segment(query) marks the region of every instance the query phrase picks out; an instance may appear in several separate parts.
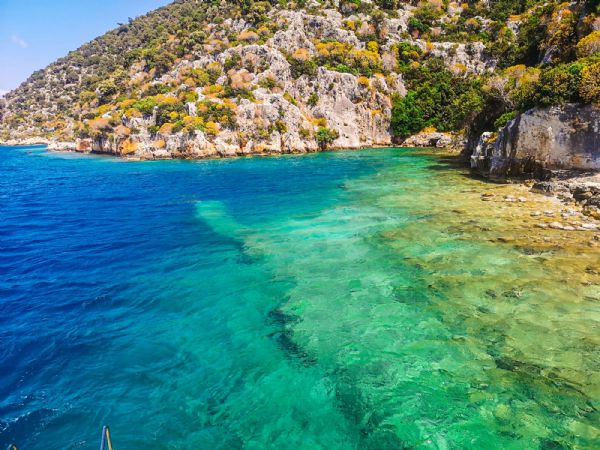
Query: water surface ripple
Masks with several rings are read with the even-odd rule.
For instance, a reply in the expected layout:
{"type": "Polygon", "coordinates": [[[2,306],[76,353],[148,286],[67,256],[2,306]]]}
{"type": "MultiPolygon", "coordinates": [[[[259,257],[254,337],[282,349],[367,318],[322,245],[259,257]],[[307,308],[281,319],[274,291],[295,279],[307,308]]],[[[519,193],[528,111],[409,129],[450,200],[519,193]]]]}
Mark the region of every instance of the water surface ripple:
{"type": "Polygon", "coordinates": [[[525,205],[481,201],[481,193],[493,192],[496,200],[518,187],[485,185],[438,157],[411,150],[386,149],[287,157],[191,162],[128,162],[107,158],[48,153],[42,148],[0,148],[0,448],[14,442],[24,449],[97,447],[101,424],[110,423],[116,448],[202,449],[600,449],[600,254],[592,232],[573,233],[536,229],[529,213],[535,209],[561,211],[553,200],[528,194],[525,205]]]}

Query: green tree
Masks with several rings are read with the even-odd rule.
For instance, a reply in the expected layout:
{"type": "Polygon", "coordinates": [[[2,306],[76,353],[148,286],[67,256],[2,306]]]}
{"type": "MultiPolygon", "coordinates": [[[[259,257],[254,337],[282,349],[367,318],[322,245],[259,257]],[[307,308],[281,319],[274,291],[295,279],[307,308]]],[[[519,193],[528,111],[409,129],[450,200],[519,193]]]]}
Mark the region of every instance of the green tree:
{"type": "Polygon", "coordinates": [[[321,150],[324,150],[330,145],[339,137],[339,133],[335,130],[330,129],[325,127],[320,127],[315,135],[316,140],[321,150]]]}
{"type": "Polygon", "coordinates": [[[416,99],[416,92],[413,91],[408,93],[405,97],[395,96],[393,100],[391,123],[393,134],[401,138],[406,138],[424,128],[426,124],[423,111],[418,105],[416,99]]]}
{"type": "Polygon", "coordinates": [[[110,79],[109,80],[105,80],[99,83],[97,90],[100,99],[102,103],[106,102],[113,96],[118,93],[118,88],[114,80],[110,79]]]}

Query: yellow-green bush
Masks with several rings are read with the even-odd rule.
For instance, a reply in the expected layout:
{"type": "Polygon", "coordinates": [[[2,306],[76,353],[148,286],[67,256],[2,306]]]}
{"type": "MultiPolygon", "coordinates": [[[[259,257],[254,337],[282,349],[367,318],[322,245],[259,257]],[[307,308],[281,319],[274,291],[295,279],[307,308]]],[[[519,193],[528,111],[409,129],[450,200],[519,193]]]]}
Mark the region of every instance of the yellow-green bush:
{"type": "Polygon", "coordinates": [[[355,72],[367,75],[371,75],[375,72],[380,72],[382,68],[381,58],[378,52],[378,47],[376,42],[370,42],[367,49],[357,49],[348,43],[335,42],[321,42],[316,45],[319,60],[322,65],[325,65],[332,69],[344,72],[355,72]]]}
{"type": "Polygon", "coordinates": [[[579,92],[582,98],[587,102],[598,104],[600,101],[600,62],[598,62],[582,69],[581,76],[581,80],[579,88],[579,92]]]}
{"type": "Polygon", "coordinates": [[[600,52],[600,30],[591,33],[587,36],[580,40],[577,46],[577,53],[579,57],[583,57],[592,56],[600,52]]]}

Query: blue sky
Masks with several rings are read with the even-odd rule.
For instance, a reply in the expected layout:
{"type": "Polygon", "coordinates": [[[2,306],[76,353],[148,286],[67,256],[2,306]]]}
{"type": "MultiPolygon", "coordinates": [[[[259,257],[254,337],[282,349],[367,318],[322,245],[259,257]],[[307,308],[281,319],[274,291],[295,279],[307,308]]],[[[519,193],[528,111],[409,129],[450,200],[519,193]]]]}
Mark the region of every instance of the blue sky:
{"type": "Polygon", "coordinates": [[[129,17],[135,17],[161,6],[168,4],[172,0],[0,0],[0,91],[7,91],[15,88],[35,70],[43,68],[50,63],[86,42],[117,26],[118,22],[127,22],[129,17]]]}

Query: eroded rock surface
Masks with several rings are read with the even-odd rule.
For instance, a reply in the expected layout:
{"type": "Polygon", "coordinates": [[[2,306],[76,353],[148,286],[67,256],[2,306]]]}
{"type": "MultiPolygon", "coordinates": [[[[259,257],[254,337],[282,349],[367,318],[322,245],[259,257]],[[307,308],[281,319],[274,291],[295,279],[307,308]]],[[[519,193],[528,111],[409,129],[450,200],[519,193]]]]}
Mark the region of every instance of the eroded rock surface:
{"type": "Polygon", "coordinates": [[[559,169],[600,170],[600,108],[590,105],[569,104],[564,106],[530,110],[511,121],[496,135],[486,132],[481,138],[471,157],[471,167],[483,174],[497,177],[526,175],[543,178],[551,171],[559,169]]]}

